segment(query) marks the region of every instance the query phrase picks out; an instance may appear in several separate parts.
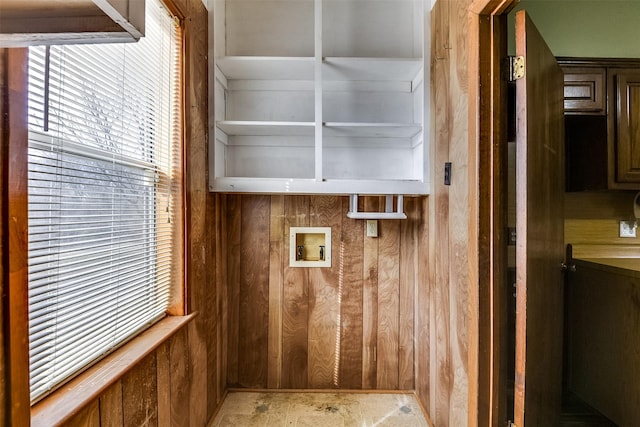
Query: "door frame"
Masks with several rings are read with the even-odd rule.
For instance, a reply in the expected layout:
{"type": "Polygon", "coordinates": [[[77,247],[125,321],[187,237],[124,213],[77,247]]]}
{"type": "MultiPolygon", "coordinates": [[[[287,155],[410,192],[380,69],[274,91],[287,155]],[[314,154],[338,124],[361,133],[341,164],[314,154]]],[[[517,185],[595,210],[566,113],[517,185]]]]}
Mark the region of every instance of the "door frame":
{"type": "Polygon", "coordinates": [[[469,119],[469,158],[470,202],[470,232],[470,241],[478,244],[469,252],[470,268],[470,299],[477,303],[477,310],[469,315],[469,328],[471,340],[469,348],[469,426],[503,426],[507,419],[507,324],[506,320],[507,226],[507,84],[503,76],[503,60],[507,50],[507,15],[519,0],[472,0],[469,10],[469,119]]]}

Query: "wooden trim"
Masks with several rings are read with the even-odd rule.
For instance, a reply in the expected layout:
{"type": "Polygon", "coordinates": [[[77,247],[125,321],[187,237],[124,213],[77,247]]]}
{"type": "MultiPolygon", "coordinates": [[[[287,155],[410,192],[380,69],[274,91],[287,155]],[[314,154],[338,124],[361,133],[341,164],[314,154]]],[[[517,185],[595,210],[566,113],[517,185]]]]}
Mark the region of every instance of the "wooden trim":
{"type": "Polygon", "coordinates": [[[557,57],[556,60],[561,67],[570,67],[597,68],[611,68],[640,67],[640,59],[632,58],[599,58],[565,57],[557,57]]]}
{"type": "Polygon", "coordinates": [[[190,397],[184,405],[188,405],[189,421],[190,425],[204,425],[212,408],[218,405],[221,397],[215,387],[209,386],[216,366],[211,366],[211,352],[216,353],[214,357],[222,357],[217,351],[219,340],[216,324],[219,320],[217,309],[217,287],[215,265],[215,242],[219,237],[213,222],[215,218],[215,197],[209,192],[207,179],[208,159],[207,151],[208,133],[208,47],[208,14],[202,0],[172,0],[176,8],[184,12],[185,18],[183,22],[184,64],[183,72],[185,88],[184,95],[184,142],[185,168],[184,172],[185,206],[185,238],[186,312],[200,311],[202,315],[188,326],[188,362],[190,377],[186,394],[190,397]]]}
{"type": "MultiPolygon", "coordinates": [[[[196,317],[198,313],[194,313],[187,316],[168,316],[96,364],[32,407],[31,412],[31,427],[50,427],[62,425],[119,380],[142,360],[196,317]]],[[[12,424],[16,425],[29,425],[27,424],[12,424]]]]}
{"type": "Polygon", "coordinates": [[[27,81],[28,51],[24,49],[1,49],[0,54],[0,63],[2,79],[0,86],[2,101],[2,122],[0,126],[2,138],[2,231],[3,315],[6,376],[7,424],[17,426],[28,425],[30,400],[29,389],[28,311],[27,210],[27,150],[28,144],[27,121],[27,81]]]}
{"type": "MultiPolygon", "coordinates": [[[[488,396],[479,394],[479,387],[487,382],[484,377],[489,376],[491,371],[478,369],[480,365],[486,365],[480,360],[487,352],[479,353],[478,347],[483,331],[480,326],[483,303],[481,299],[481,284],[480,279],[484,277],[481,269],[479,251],[486,252],[485,244],[490,241],[480,242],[478,222],[487,218],[480,218],[478,213],[490,199],[486,197],[478,197],[479,193],[486,196],[475,182],[482,182],[483,167],[477,163],[479,147],[477,142],[488,137],[484,121],[478,121],[478,127],[469,126],[468,150],[469,156],[468,162],[469,166],[468,174],[469,184],[468,206],[469,214],[468,219],[469,243],[467,256],[469,264],[469,301],[473,304],[478,303],[478,310],[469,310],[468,321],[469,342],[468,369],[469,386],[468,395],[468,425],[475,425],[481,414],[484,419],[488,416],[483,413],[487,410],[487,404],[480,407],[479,403],[488,396]],[[476,282],[480,286],[473,286],[476,282]]],[[[480,51],[486,50],[489,40],[481,40],[486,44],[480,44],[480,40],[473,39],[490,23],[490,19],[470,19],[468,31],[470,38],[470,47],[479,47],[469,49],[469,64],[480,64],[480,51]]],[[[481,90],[490,91],[490,74],[469,75],[469,99],[478,102],[487,102],[490,98],[486,96],[479,96],[481,90]]],[[[474,102],[469,101],[469,124],[476,122],[474,102]]],[[[478,71],[482,71],[486,67],[478,66],[478,71]]],[[[487,266],[486,261],[481,267],[487,266]]]]}
{"type": "Polygon", "coordinates": [[[505,335],[506,329],[504,295],[506,276],[506,196],[507,192],[506,117],[506,86],[501,77],[501,65],[502,55],[506,55],[506,15],[515,4],[515,0],[475,0],[471,6],[471,18],[469,30],[470,52],[475,52],[478,56],[471,56],[469,65],[470,99],[477,100],[469,104],[469,165],[476,165],[477,170],[470,167],[469,181],[470,195],[470,240],[478,243],[469,247],[470,287],[471,308],[469,315],[469,425],[488,426],[503,425],[506,420],[506,386],[505,335]]]}

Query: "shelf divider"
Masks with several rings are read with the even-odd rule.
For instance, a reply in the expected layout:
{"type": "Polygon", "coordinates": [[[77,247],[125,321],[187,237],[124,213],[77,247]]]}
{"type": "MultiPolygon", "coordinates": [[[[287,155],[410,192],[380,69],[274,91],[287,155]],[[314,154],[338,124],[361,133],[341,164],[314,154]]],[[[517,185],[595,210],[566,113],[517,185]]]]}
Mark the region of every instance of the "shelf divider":
{"type": "Polygon", "coordinates": [[[314,44],[315,62],[315,80],[314,84],[315,92],[315,180],[322,183],[323,177],[323,99],[322,72],[323,58],[322,31],[323,27],[322,22],[322,0],[315,0],[314,5],[315,18],[314,36],[315,40],[314,44]]]}

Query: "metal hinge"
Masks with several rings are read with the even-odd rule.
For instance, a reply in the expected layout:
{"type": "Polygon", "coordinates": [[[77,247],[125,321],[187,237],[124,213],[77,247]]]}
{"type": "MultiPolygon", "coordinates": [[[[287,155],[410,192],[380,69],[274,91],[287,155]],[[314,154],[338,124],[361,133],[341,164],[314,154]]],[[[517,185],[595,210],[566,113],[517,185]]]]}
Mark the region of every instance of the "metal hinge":
{"type": "Polygon", "coordinates": [[[507,58],[507,64],[506,68],[507,72],[507,79],[510,81],[515,81],[524,77],[525,73],[525,61],[524,56],[514,56],[507,58]]]}

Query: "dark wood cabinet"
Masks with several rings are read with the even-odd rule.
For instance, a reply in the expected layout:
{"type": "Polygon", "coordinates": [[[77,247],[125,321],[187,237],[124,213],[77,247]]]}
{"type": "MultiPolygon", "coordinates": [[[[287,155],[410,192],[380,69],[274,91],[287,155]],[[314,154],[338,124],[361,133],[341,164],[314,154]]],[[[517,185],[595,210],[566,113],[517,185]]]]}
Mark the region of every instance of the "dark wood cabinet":
{"type": "Polygon", "coordinates": [[[574,191],[617,189],[640,189],[640,60],[614,60],[559,58],[559,62],[565,74],[564,100],[565,112],[566,191],[574,191]]]}
{"type": "Polygon", "coordinates": [[[598,115],[606,114],[606,69],[597,67],[563,67],[564,75],[564,102],[565,114],[585,114],[589,115],[593,114],[598,115]]]}
{"type": "Polygon", "coordinates": [[[640,68],[634,69],[611,69],[610,84],[613,101],[611,110],[615,118],[612,122],[614,144],[611,144],[613,165],[615,172],[614,179],[616,183],[625,184],[640,184],[640,68]]]}

